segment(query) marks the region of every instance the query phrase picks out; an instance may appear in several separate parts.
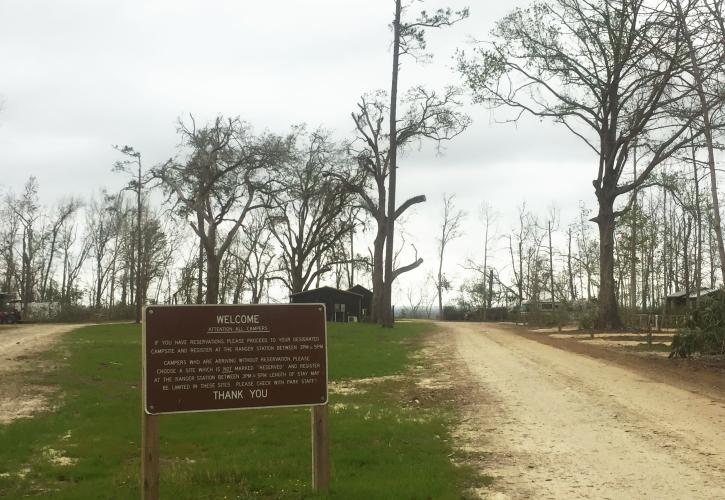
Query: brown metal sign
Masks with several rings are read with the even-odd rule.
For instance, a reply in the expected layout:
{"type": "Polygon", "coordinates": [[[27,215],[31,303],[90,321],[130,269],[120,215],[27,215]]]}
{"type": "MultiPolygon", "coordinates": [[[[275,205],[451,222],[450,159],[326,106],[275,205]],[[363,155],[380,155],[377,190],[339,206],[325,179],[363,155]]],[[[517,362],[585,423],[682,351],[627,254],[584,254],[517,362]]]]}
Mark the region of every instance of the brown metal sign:
{"type": "Polygon", "coordinates": [[[143,349],[144,377],[144,409],[149,414],[323,404],[327,403],[327,348],[324,304],[286,304],[282,305],[192,305],[176,306],[156,305],[146,307],[144,317],[143,349]]]}

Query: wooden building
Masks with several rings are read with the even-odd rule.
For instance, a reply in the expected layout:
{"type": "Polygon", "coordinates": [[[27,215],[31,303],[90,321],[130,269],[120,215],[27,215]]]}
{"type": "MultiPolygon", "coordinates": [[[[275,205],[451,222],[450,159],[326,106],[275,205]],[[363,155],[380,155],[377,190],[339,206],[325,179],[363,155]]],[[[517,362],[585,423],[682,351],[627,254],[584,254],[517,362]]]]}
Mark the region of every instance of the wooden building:
{"type": "Polygon", "coordinates": [[[521,313],[526,313],[531,312],[536,310],[544,312],[550,312],[561,309],[564,305],[558,301],[553,301],[550,299],[542,299],[537,301],[527,300],[522,301],[521,308],[521,313]]]}
{"type": "MultiPolygon", "coordinates": [[[[679,291],[666,296],[665,301],[665,314],[682,314],[688,309],[692,309],[696,304],[698,297],[697,291],[690,291],[689,294],[684,291],[679,291]]],[[[699,293],[699,298],[711,297],[717,294],[722,289],[718,288],[713,288],[709,289],[701,289],[699,293]]]]}
{"type": "Polygon", "coordinates": [[[360,285],[356,285],[351,288],[347,291],[360,295],[362,298],[360,318],[358,319],[361,321],[367,321],[369,318],[372,305],[373,292],[360,285]]]}
{"type": "Polygon", "coordinates": [[[326,307],[326,311],[327,321],[344,322],[352,322],[361,321],[362,317],[362,310],[363,296],[357,293],[350,291],[341,290],[328,286],[324,286],[319,288],[296,293],[290,295],[290,303],[323,303],[326,307]]]}

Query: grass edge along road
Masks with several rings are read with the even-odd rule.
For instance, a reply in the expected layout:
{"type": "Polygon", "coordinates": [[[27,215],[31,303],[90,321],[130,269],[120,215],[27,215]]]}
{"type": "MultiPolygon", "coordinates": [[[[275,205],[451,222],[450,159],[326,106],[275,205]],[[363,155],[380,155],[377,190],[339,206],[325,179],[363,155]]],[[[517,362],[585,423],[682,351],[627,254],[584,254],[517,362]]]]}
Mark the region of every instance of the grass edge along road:
{"type": "MultiPolygon", "coordinates": [[[[76,499],[139,498],[140,412],[140,327],[133,324],[90,326],[67,334],[44,359],[57,367],[49,372],[29,374],[33,386],[57,386],[56,409],[0,427],[0,498],[34,497],[76,499]]],[[[440,404],[412,401],[416,382],[406,375],[410,356],[420,348],[424,334],[435,326],[428,323],[400,323],[392,330],[364,324],[328,324],[332,475],[331,498],[360,499],[395,498],[461,498],[479,481],[470,468],[452,464],[449,430],[456,418],[453,409],[440,404]]],[[[161,456],[161,497],[174,499],[223,498],[315,498],[310,487],[310,408],[288,408],[161,416],[160,422],[161,456]]]]}

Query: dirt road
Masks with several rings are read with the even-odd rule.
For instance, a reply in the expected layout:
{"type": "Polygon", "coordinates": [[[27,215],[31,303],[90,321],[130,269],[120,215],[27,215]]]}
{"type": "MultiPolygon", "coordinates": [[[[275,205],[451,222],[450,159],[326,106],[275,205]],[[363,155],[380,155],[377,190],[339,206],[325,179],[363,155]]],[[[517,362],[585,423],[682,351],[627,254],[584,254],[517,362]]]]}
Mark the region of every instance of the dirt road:
{"type": "Polygon", "coordinates": [[[455,435],[459,447],[473,456],[485,457],[479,463],[483,473],[496,478],[492,487],[480,490],[481,497],[500,499],[512,498],[725,499],[725,400],[712,395],[706,396],[652,380],[646,375],[520,337],[503,326],[445,323],[435,341],[453,357],[459,391],[463,389],[469,396],[464,403],[465,419],[455,435]]]}
{"type": "Polygon", "coordinates": [[[67,324],[28,324],[26,325],[0,326],[0,424],[6,424],[16,419],[29,417],[39,410],[46,409],[51,389],[46,387],[34,386],[29,383],[30,377],[34,371],[48,369],[47,362],[42,362],[37,359],[37,355],[51,348],[61,334],[87,325],[67,324]]]}

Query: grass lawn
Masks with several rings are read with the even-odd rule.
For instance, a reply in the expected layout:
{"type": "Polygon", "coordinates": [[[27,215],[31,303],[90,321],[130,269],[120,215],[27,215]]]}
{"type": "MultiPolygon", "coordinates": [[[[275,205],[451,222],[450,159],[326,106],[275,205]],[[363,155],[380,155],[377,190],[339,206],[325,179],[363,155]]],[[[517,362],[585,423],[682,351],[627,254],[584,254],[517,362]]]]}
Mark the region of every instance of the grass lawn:
{"type": "MultiPolygon", "coordinates": [[[[140,328],[133,325],[104,325],[85,328],[65,335],[57,348],[45,356],[59,368],[36,376],[34,384],[59,387],[55,410],[0,427],[0,498],[38,497],[69,499],[114,499],[139,498],[140,442],[140,328]]],[[[451,409],[410,406],[404,396],[414,390],[409,379],[389,376],[378,383],[361,385],[362,391],[330,395],[330,422],[332,469],[331,498],[352,499],[456,499],[464,497],[466,488],[477,481],[470,470],[451,464],[448,428],[454,417],[451,409]]],[[[292,408],[170,415],[160,417],[161,453],[161,497],[165,499],[312,498],[310,483],[310,409],[292,408]]],[[[362,324],[331,324],[327,332],[330,381],[347,381],[405,373],[409,355],[420,345],[420,337],[431,326],[419,323],[399,323],[393,331],[362,324]]]]}

